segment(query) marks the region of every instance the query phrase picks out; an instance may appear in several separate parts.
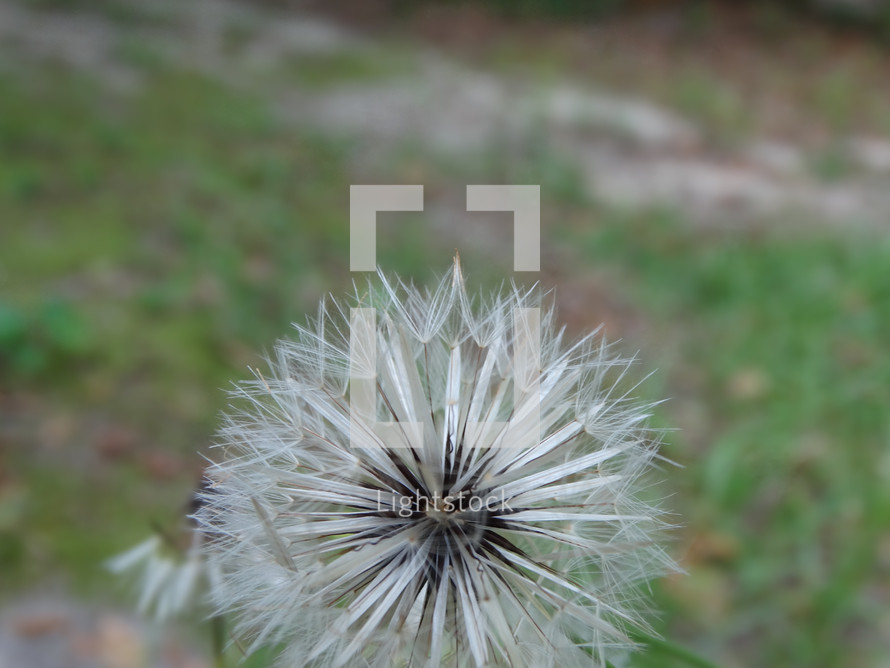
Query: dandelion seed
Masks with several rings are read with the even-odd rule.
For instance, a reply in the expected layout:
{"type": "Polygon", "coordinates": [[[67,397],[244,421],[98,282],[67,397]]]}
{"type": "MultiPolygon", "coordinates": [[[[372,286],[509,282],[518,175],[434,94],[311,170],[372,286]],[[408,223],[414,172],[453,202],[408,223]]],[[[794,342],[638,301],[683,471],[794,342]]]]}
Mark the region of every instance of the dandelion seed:
{"type": "Polygon", "coordinates": [[[458,263],[431,293],[384,278],[355,295],[354,303],[322,304],[317,318],[277,347],[271,375],[236,387],[240,403],[221,430],[222,458],[207,470],[212,487],[196,517],[208,536],[207,555],[222,575],[212,594],[221,612],[235,613],[235,633],[251,651],[263,645],[281,646],[281,665],[354,666],[601,666],[632,646],[626,630],[646,625],[640,613],[638,585],[673,567],[657,543],[664,512],[641,497],[640,480],[656,456],[659,433],[645,426],[652,405],[637,403],[616,388],[630,361],[617,358],[596,332],[569,346],[551,308],[540,310],[540,347],[529,359],[520,360],[523,334],[514,314],[542,307],[539,291],[515,288],[486,297],[469,298],[458,263]],[[362,365],[350,356],[350,306],[374,309],[372,388],[371,412],[357,416],[349,407],[358,397],[358,385],[349,375],[362,365]]]}
{"type": "Polygon", "coordinates": [[[206,594],[217,578],[215,567],[207,563],[200,548],[205,536],[193,528],[188,528],[188,545],[183,548],[171,544],[165,536],[155,534],[128,550],[108,560],[105,565],[108,570],[130,584],[138,596],[137,606],[139,613],[152,618],[158,622],[165,622],[191,614],[203,614],[206,610],[201,607],[207,604],[206,594]]]}

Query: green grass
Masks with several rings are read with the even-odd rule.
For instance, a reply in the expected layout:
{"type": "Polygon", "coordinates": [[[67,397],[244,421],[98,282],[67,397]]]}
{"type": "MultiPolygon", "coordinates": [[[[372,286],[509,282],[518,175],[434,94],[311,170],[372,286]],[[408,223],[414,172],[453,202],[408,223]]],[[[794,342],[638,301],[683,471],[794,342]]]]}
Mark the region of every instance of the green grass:
{"type": "Polygon", "coordinates": [[[82,423],[122,423],[142,436],[139,451],[156,449],[182,456],[183,470],[160,483],[140,468],[140,454],[103,462],[90,427],[78,432],[63,446],[68,454],[55,460],[30,441],[16,441],[0,453],[12,475],[1,487],[8,517],[0,528],[8,538],[1,554],[5,581],[24,587],[52,571],[81,584],[101,580],[101,561],[148,530],[152,518],[170,522],[194,484],[193,452],[207,448],[229,381],[247,375],[247,367],[314,304],[331,282],[346,282],[348,183],[342,172],[343,146],[275,125],[263,107],[196,77],[160,69],[143,92],[132,98],[112,98],[85,80],[58,70],[37,68],[27,76],[0,79],[0,211],[4,237],[0,252],[0,366],[3,390],[38,394],[42,406],[26,422],[66,411],[82,423]],[[98,470],[70,465],[70,461],[101,461],[98,470]]]}
{"type": "Polygon", "coordinates": [[[677,404],[698,403],[695,423],[686,418],[690,436],[677,435],[667,453],[688,468],[672,474],[683,493],[678,502],[687,526],[687,539],[716,537],[729,545],[724,554],[707,555],[687,564],[691,576],[666,587],[662,598],[670,614],[664,631],[673,639],[691,624],[696,632],[689,640],[723,658],[747,657],[756,664],[850,666],[846,637],[871,632],[868,611],[860,604],[863,592],[876,585],[877,543],[890,519],[890,493],[886,492],[890,463],[886,442],[890,427],[887,410],[890,364],[885,352],[890,335],[890,284],[886,279],[890,248],[887,239],[862,236],[841,240],[829,233],[692,231],[668,214],[652,213],[641,217],[609,217],[589,235],[587,256],[591,262],[611,268],[616,286],[650,316],[652,344],[681,351],[670,363],[668,390],[680,388],[677,404]]]}
{"type": "Polygon", "coordinates": [[[351,83],[364,83],[368,84],[412,75],[417,73],[416,57],[408,50],[401,51],[393,48],[387,50],[366,48],[362,50],[312,54],[303,54],[289,58],[283,68],[285,74],[289,74],[289,80],[295,82],[308,89],[315,90],[351,83]]]}

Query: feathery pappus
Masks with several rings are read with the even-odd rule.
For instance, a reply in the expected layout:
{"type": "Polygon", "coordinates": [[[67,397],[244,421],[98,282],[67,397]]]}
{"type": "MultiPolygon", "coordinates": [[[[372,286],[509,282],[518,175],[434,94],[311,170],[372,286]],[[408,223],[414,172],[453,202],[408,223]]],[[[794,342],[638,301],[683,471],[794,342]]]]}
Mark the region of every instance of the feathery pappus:
{"type": "Polygon", "coordinates": [[[219,612],[234,613],[234,632],[249,652],[263,645],[277,646],[283,666],[605,666],[633,647],[627,629],[646,628],[640,584],[675,568],[657,541],[666,525],[658,500],[648,500],[643,477],[654,465],[661,433],[647,425],[653,404],[636,401],[620,388],[631,360],[616,356],[597,331],[570,344],[540,289],[513,288],[470,297],[457,259],[452,270],[430,291],[380,275],[348,300],[323,302],[316,317],[277,345],[268,373],[236,386],[234,407],[220,432],[219,459],[208,468],[209,487],[196,517],[206,536],[205,553],[220,576],[212,594],[219,612]]]}
{"type": "Polygon", "coordinates": [[[184,617],[205,614],[206,595],[209,589],[218,587],[218,575],[214,566],[208,563],[201,549],[205,536],[190,523],[179,532],[182,536],[157,531],[133,547],[107,560],[105,566],[110,572],[119,577],[137,594],[137,611],[161,623],[184,617]]]}

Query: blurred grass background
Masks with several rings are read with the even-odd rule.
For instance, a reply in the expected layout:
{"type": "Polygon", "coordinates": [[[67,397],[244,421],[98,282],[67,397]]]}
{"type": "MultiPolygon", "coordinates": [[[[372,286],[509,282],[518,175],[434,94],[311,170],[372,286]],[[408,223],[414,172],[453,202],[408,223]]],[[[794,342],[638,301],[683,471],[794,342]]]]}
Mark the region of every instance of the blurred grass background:
{"type": "MultiPolygon", "coordinates": [[[[706,151],[734,151],[765,135],[800,142],[809,175],[819,184],[857,178],[857,168],[839,146],[852,134],[890,138],[890,54],[881,42],[883,7],[873,15],[817,19],[776,3],[754,3],[737,38],[751,48],[749,62],[713,60],[714,46],[739,17],[721,3],[678,3],[663,11],[679,25],[677,43],[663,49],[640,43],[638,7],[610,2],[606,19],[580,3],[433,3],[434,11],[400,3],[377,3],[365,37],[373,50],[300,55],[244,87],[204,72],[143,35],[144,25],[167,27],[180,20],[172,4],[152,8],[114,0],[3,0],[2,10],[18,7],[55,20],[97,17],[122,35],[112,57],[138,73],[140,85],[121,90],[64,58],[37,56],[10,34],[0,44],[0,591],[5,602],[56,586],[83,600],[110,600],[103,560],[177,518],[198,478],[230,380],[244,378],[295,320],[313,312],[320,297],[348,289],[348,188],[351,183],[424,183],[428,199],[461,202],[465,183],[540,183],[545,241],[543,282],[569,303],[565,317],[575,333],[606,322],[608,335],[661,371],[643,387],[651,397],[669,396],[657,422],[681,428],[669,438],[664,454],[681,464],[664,487],[683,524],[670,548],[689,574],[655,583],[658,631],[725,666],[890,666],[890,239],[885,228],[842,219],[826,225],[789,213],[693,222],[681,206],[618,207],[590,192],[577,165],[549,145],[527,137],[517,151],[494,142],[461,160],[414,141],[377,151],[373,141],[284,120],[264,90],[290,87],[309,97],[350,84],[371,85],[416,72],[414,58],[429,48],[491,75],[540,83],[568,78],[643,98],[692,120],[701,130],[706,151]],[[599,21],[607,21],[606,50],[578,51],[599,21]],[[634,59],[635,44],[660,56],[634,59]]],[[[433,228],[423,216],[380,217],[378,262],[423,281],[446,269],[457,246],[472,281],[482,284],[510,274],[509,235],[492,225],[494,245],[476,244],[457,220],[433,228]]],[[[253,29],[237,22],[223,29],[224,48],[236,51],[253,29]]],[[[356,3],[333,12],[354,28],[367,18],[356,3]]],[[[637,666],[672,666],[664,657],[639,655],[637,666]]],[[[272,3],[271,12],[303,12],[305,3],[272,3]]]]}

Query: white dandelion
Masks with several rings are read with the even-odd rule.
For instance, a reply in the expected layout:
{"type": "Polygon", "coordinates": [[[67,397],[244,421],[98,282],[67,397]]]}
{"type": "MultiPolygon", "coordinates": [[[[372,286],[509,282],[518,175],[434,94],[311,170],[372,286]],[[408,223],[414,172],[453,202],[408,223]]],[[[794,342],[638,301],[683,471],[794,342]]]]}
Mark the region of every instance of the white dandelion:
{"type": "Polygon", "coordinates": [[[627,630],[642,627],[640,584],[673,568],[657,541],[665,518],[655,502],[644,500],[641,477],[653,465],[660,433],[646,426],[651,407],[617,390],[630,362],[614,356],[596,332],[569,346],[538,290],[511,289],[471,300],[456,260],[453,269],[432,292],[381,277],[348,303],[322,304],[316,319],[277,346],[271,374],[237,386],[238,403],[221,432],[222,459],[207,470],[211,485],[197,518],[209,538],[207,553],[222,575],[212,594],[221,612],[235,613],[234,632],[248,652],[264,645],[278,646],[284,666],[604,666],[632,646],[627,630]],[[355,327],[363,322],[370,333],[368,346],[356,341],[355,327]],[[370,401],[370,410],[355,410],[359,399],[370,401]]]}

